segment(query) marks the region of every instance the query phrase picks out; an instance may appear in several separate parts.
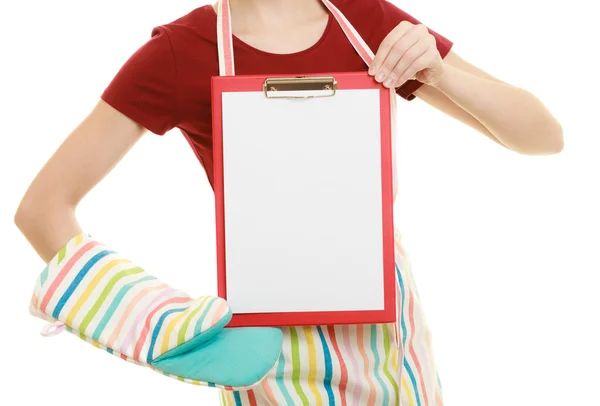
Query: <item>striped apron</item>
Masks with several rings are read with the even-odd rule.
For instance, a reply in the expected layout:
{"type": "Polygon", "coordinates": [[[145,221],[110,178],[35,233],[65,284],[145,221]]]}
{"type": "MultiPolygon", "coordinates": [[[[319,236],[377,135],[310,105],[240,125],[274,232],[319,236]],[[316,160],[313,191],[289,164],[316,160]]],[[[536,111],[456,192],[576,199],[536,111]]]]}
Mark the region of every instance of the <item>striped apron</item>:
{"type": "MultiPolygon", "coordinates": [[[[324,326],[283,327],[283,347],[279,360],[264,380],[250,391],[220,391],[221,405],[337,405],[372,406],[376,405],[429,406],[443,406],[441,386],[435,365],[431,342],[431,336],[410,268],[410,264],[402,245],[400,233],[394,225],[398,318],[396,323],[324,326]]],[[[228,0],[219,0],[217,14],[217,33],[220,77],[235,75],[229,5],[228,0]]],[[[329,0],[322,1],[340,25],[351,44],[367,65],[371,64],[374,54],[350,23],[329,0]]],[[[393,199],[395,203],[398,187],[395,154],[395,141],[396,95],[393,88],[390,92],[392,111],[392,141],[393,199]]]]}

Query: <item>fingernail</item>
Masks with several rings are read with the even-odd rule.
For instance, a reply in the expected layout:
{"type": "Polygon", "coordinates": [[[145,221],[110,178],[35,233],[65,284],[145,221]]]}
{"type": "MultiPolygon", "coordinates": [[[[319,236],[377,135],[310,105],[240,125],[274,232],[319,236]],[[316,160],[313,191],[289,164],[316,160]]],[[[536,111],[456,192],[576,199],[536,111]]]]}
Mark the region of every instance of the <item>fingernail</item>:
{"type": "Polygon", "coordinates": [[[393,83],[392,79],[388,79],[384,82],[384,86],[389,88],[391,87],[393,83]]]}
{"type": "Polygon", "coordinates": [[[378,82],[382,82],[385,76],[384,72],[379,72],[376,77],[376,79],[378,82]]]}
{"type": "Polygon", "coordinates": [[[375,73],[378,69],[378,67],[374,65],[372,65],[369,69],[368,73],[370,74],[368,75],[372,75],[371,76],[375,74],[375,73]]]}

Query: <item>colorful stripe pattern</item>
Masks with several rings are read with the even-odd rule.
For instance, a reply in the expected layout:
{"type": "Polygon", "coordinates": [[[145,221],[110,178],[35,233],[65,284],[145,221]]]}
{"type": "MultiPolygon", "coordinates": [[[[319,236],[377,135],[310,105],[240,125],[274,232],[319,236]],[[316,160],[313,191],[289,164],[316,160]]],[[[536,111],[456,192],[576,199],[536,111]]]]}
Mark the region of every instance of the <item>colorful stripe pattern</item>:
{"type": "MultiPolygon", "coordinates": [[[[283,328],[284,338],[281,356],[277,364],[259,386],[246,391],[221,391],[221,405],[365,405],[442,406],[442,392],[431,347],[431,334],[419,299],[407,256],[401,244],[399,231],[394,230],[398,317],[397,323],[370,325],[317,326],[283,328]]],[[[235,75],[229,5],[228,0],[219,0],[217,15],[217,33],[220,76],[235,75]]],[[[368,67],[375,55],[352,25],[329,0],[323,0],[324,4],[339,23],[348,39],[368,67]]],[[[392,128],[393,200],[396,201],[398,186],[395,154],[396,112],[396,93],[390,90],[392,105],[392,128]]]]}
{"type": "MultiPolygon", "coordinates": [[[[98,347],[125,360],[142,365],[147,365],[160,356],[194,338],[226,323],[231,316],[231,312],[226,301],[218,297],[206,296],[193,299],[184,292],[171,288],[90,236],[82,232],[70,239],[57,253],[37,279],[30,305],[30,312],[35,316],[52,322],[60,329],[64,323],[67,330],[98,347]]],[[[190,383],[207,386],[217,385],[172,376],[190,383]]]]}
{"type": "Polygon", "coordinates": [[[395,235],[397,284],[399,316],[397,323],[384,324],[286,327],[282,329],[284,334],[282,352],[278,363],[258,386],[246,391],[222,391],[221,396],[221,405],[364,405],[443,406],[441,385],[438,380],[431,344],[431,333],[428,327],[421,302],[417,296],[413,278],[407,258],[400,241],[400,236],[397,231],[395,235]]]}

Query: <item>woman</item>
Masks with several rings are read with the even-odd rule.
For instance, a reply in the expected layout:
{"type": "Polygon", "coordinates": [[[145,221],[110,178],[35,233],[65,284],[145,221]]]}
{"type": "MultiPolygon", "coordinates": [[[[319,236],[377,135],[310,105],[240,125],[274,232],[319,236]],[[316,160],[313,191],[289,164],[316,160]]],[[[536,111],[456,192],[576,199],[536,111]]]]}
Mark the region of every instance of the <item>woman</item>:
{"type": "MultiPolygon", "coordinates": [[[[499,80],[462,59],[451,50],[452,42],[385,0],[231,0],[231,19],[234,37],[235,65],[237,74],[257,74],[340,71],[362,71],[367,68],[331,14],[331,4],[341,12],[376,55],[367,71],[376,79],[408,101],[418,97],[430,105],[472,127],[501,146],[523,154],[536,155],[559,153],[563,148],[562,127],[532,94],[499,80]]],[[[120,160],[148,130],[161,136],[176,126],[185,136],[213,184],[211,126],[210,77],[219,74],[216,31],[217,5],[208,5],[196,9],[173,22],[154,28],[151,39],[132,55],[106,89],[96,107],[69,136],[31,184],[15,216],[15,222],[47,263],[70,237],[82,231],[74,215],[77,204],[120,160]],[[81,160],[87,164],[71,171],[81,160]],[[44,209],[39,204],[39,196],[44,196],[44,209]]],[[[281,358],[267,377],[252,390],[240,392],[221,391],[223,405],[273,404],[442,405],[442,393],[431,350],[430,334],[402,248],[397,239],[397,257],[399,261],[399,319],[397,323],[376,325],[316,326],[283,329],[284,339],[281,358]]]]}

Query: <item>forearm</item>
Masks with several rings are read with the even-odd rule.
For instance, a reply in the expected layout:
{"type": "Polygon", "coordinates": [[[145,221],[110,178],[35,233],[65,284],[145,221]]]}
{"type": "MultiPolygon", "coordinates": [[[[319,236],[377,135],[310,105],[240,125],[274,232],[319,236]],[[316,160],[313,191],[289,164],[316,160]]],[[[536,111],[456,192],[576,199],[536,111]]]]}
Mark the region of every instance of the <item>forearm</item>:
{"type": "Polygon", "coordinates": [[[75,218],[75,207],[71,207],[66,205],[52,205],[44,201],[44,205],[23,202],[19,208],[14,218],[16,225],[37,253],[47,264],[67,241],[74,236],[83,231],[75,218]]]}
{"type": "Polygon", "coordinates": [[[497,140],[512,150],[529,155],[543,155],[556,153],[562,150],[563,144],[562,129],[559,123],[538,99],[526,90],[511,85],[477,76],[445,63],[442,78],[435,87],[443,93],[455,103],[483,124],[497,140]]]}

